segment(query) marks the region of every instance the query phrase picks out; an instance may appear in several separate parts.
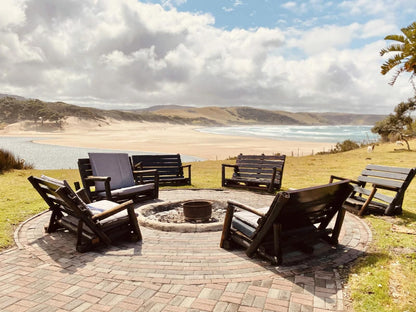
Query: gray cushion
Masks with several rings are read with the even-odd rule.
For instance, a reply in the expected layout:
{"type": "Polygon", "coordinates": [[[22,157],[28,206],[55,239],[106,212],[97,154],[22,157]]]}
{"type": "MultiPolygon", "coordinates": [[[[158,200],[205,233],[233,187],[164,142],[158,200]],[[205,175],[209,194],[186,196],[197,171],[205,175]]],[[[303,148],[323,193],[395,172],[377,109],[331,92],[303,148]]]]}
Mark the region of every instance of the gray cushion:
{"type": "MultiPolygon", "coordinates": [[[[258,222],[257,222],[260,217],[257,215],[248,211],[243,210],[234,213],[234,217],[243,222],[255,228],[258,226],[258,222]]],[[[256,210],[262,213],[266,214],[269,209],[269,207],[266,207],[257,209],[256,210]]]]}
{"type": "MultiPolygon", "coordinates": [[[[105,200],[101,200],[86,205],[93,215],[95,215],[110,209],[119,205],[120,204],[111,201],[105,200]]],[[[108,222],[115,219],[122,218],[128,216],[127,210],[125,209],[103,220],[102,222],[108,222]]]]}
{"type": "MultiPolygon", "coordinates": [[[[115,197],[122,197],[137,193],[140,193],[149,190],[153,190],[155,187],[154,183],[148,183],[148,184],[129,186],[131,187],[122,188],[114,190],[111,191],[111,195],[115,197]]],[[[99,192],[97,196],[105,197],[107,193],[103,192],[99,192]]]]}
{"type": "MultiPolygon", "coordinates": [[[[134,185],[135,183],[131,165],[130,160],[127,153],[89,153],[89,157],[93,174],[95,176],[107,176],[111,177],[110,185],[112,189],[116,189],[128,187],[134,185]]],[[[96,190],[101,191],[105,190],[104,182],[96,182],[96,190]]]]}

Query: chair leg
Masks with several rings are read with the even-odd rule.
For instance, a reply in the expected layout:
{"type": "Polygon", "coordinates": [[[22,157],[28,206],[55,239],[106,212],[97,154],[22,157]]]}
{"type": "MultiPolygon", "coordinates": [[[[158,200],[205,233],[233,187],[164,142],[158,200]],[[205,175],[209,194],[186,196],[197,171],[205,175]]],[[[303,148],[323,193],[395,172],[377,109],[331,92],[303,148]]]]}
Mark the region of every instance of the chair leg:
{"type": "Polygon", "coordinates": [[[83,221],[81,220],[79,220],[77,228],[77,235],[76,250],[81,253],[83,253],[91,249],[91,244],[84,242],[82,235],[83,227],[83,221]]]}
{"type": "Polygon", "coordinates": [[[132,229],[131,229],[133,233],[132,236],[132,240],[134,241],[138,241],[142,240],[142,236],[136,215],[134,211],[134,208],[135,207],[131,206],[127,209],[129,217],[132,229]]]}
{"type": "Polygon", "coordinates": [[[50,233],[54,232],[59,228],[61,227],[57,221],[59,217],[62,217],[62,214],[53,210],[52,211],[52,212],[49,223],[46,227],[45,225],[45,232],[50,233]]]}
{"type": "Polygon", "coordinates": [[[272,259],[272,265],[277,265],[281,263],[282,262],[282,258],[281,241],[280,243],[282,226],[281,224],[274,223],[273,226],[274,246],[274,258],[273,256],[274,262],[272,259]]]}
{"type": "Polygon", "coordinates": [[[234,211],[234,206],[233,206],[230,204],[228,204],[227,210],[225,215],[223,227],[222,234],[220,242],[220,247],[223,248],[229,248],[229,244],[225,242],[229,242],[231,224],[232,222],[234,211]]]}
{"type": "Polygon", "coordinates": [[[371,202],[377,190],[376,186],[375,188],[374,186],[373,189],[371,193],[364,204],[362,206],[358,213],[358,216],[362,216],[365,212],[368,206],[371,202]]]}

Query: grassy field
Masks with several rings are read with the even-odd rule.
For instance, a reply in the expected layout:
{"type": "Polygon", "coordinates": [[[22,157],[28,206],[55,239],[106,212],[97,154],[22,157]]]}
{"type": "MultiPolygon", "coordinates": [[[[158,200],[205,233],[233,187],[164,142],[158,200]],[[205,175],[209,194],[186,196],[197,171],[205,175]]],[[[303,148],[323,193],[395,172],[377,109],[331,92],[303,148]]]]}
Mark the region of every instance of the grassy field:
{"type": "MultiPolygon", "coordinates": [[[[404,204],[404,212],[402,216],[394,217],[365,216],[364,220],[369,224],[373,233],[373,241],[365,257],[355,261],[351,267],[343,268],[346,278],[345,288],[351,300],[350,309],[356,311],[416,311],[416,181],[413,181],[406,193],[404,204]]],[[[292,188],[298,188],[327,183],[331,174],[352,178],[356,178],[368,163],[404,167],[416,167],[416,152],[397,150],[395,144],[382,144],[375,147],[373,153],[368,153],[366,148],[340,154],[320,155],[301,157],[289,157],[286,162],[283,180],[283,189],[292,188]]],[[[67,179],[71,184],[79,179],[78,170],[24,170],[10,172],[0,175],[0,246],[2,250],[13,246],[13,233],[17,225],[29,217],[45,209],[45,204],[27,180],[27,176],[44,174],[61,179],[67,179]]],[[[234,161],[206,161],[192,163],[192,174],[193,188],[219,188],[221,183],[221,163],[234,163],[234,161]]],[[[411,147],[416,149],[416,141],[411,141],[411,147]]]]}

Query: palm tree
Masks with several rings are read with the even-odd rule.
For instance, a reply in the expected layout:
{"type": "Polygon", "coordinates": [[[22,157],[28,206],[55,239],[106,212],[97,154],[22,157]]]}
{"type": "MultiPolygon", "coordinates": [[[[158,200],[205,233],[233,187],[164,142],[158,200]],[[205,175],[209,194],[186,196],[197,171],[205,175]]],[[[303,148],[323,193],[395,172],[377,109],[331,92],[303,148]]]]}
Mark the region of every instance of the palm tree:
{"type": "Polygon", "coordinates": [[[410,80],[416,92],[416,87],[413,81],[413,79],[416,74],[416,22],[414,22],[407,27],[401,29],[403,35],[389,35],[384,38],[386,40],[390,40],[398,42],[390,45],[387,48],[380,51],[380,55],[382,56],[387,53],[392,52],[396,52],[396,54],[388,59],[381,67],[381,73],[384,75],[389,72],[389,71],[396,66],[397,70],[394,74],[392,80],[389,82],[390,86],[394,84],[398,77],[402,72],[410,72],[411,74],[410,80]]]}

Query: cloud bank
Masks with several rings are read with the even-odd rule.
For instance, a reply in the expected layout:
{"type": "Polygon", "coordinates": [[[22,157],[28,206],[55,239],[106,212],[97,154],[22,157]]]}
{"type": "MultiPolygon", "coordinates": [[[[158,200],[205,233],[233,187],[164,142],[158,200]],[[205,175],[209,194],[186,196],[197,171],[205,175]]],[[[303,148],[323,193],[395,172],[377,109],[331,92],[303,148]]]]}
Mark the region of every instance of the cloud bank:
{"type": "MultiPolygon", "coordinates": [[[[293,111],[322,111],[368,113],[390,113],[395,105],[411,96],[412,90],[406,76],[401,77],[393,88],[386,83],[391,79],[380,74],[381,59],[378,52],[387,44],[383,39],[385,35],[400,32],[399,28],[407,25],[396,25],[392,19],[381,19],[378,15],[363,22],[333,25],[329,24],[306,28],[263,28],[226,30],[215,27],[214,17],[210,14],[179,12],[174,6],[185,1],[164,1],[164,5],[142,3],[135,0],[78,0],[62,1],[40,0],[3,0],[0,6],[0,92],[53,101],[61,101],[86,106],[126,109],[165,104],[201,106],[244,106],[293,111]]],[[[343,13],[360,14],[360,10],[367,10],[368,1],[342,1],[343,13]]],[[[396,2],[380,1],[377,10],[384,12],[396,2]]],[[[289,1],[282,5],[291,10],[296,9],[297,2],[289,1]]]]}

